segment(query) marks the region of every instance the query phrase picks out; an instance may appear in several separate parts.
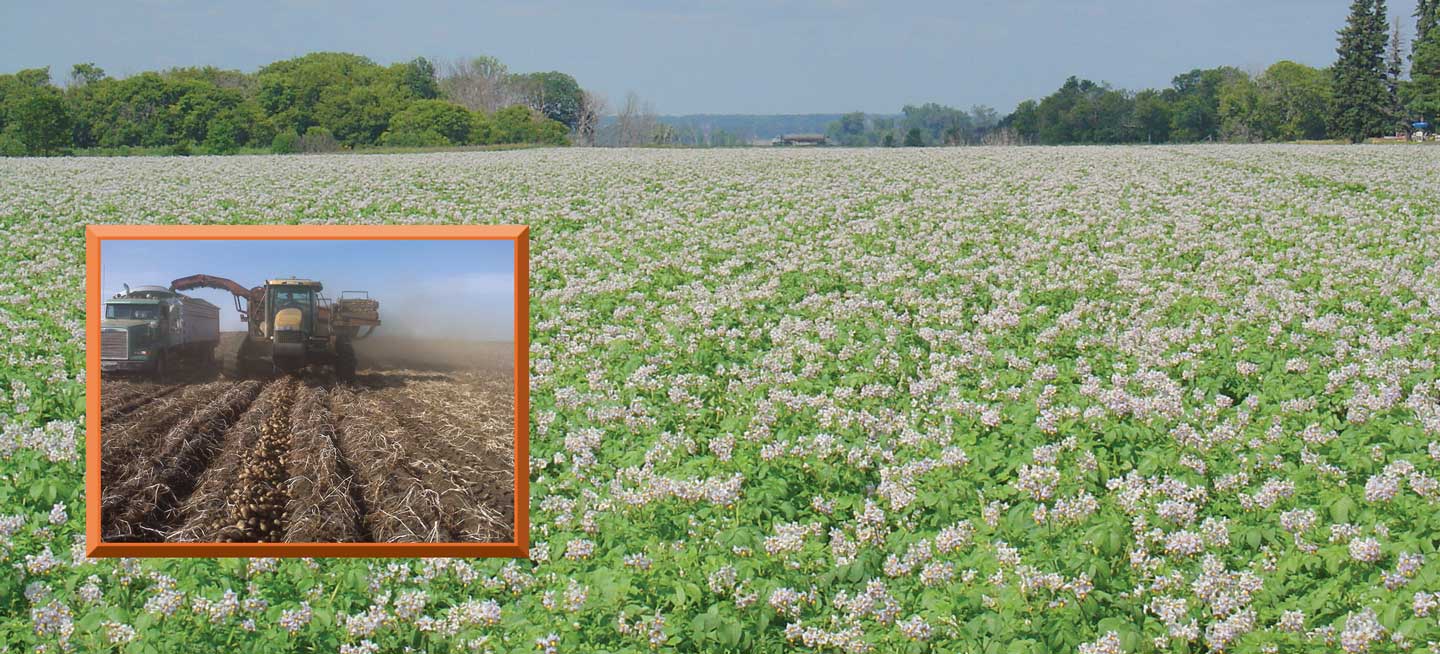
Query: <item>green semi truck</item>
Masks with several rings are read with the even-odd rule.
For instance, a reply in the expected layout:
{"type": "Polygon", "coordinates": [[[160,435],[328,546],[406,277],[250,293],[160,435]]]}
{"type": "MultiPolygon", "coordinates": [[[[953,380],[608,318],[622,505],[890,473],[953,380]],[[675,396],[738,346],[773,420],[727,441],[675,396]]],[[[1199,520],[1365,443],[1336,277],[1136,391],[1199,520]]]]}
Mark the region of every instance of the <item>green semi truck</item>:
{"type": "Polygon", "coordinates": [[[101,324],[101,372],[133,372],[163,378],[178,367],[187,366],[209,369],[215,366],[215,350],[219,342],[219,308],[206,300],[185,296],[161,286],[139,286],[132,290],[127,284],[124,291],[104,301],[104,314],[101,324]]]}

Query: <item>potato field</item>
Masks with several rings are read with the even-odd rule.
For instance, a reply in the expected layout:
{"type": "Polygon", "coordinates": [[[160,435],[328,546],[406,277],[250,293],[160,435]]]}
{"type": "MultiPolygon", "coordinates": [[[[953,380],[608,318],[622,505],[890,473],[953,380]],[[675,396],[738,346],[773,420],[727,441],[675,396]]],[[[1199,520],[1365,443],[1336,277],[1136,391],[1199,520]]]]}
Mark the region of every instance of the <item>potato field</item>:
{"type": "Polygon", "coordinates": [[[589,149],[377,155],[0,160],[0,424],[0,641],[20,651],[449,653],[624,652],[1099,654],[1440,653],[1440,147],[1421,146],[1156,146],[1152,147],[589,149]],[[104,497],[83,497],[84,364],[84,224],[505,223],[531,226],[530,387],[530,556],[522,559],[86,559],[84,502],[103,503],[105,533],[118,539],[502,539],[509,499],[481,490],[510,487],[491,467],[490,412],[502,390],[435,347],[423,363],[361,350],[359,383],[341,387],[323,378],[106,386],[104,497]]]}
{"type": "Polygon", "coordinates": [[[168,384],[121,378],[102,381],[102,536],[107,541],[241,542],[504,542],[514,540],[513,378],[507,369],[454,372],[394,369],[362,371],[353,384],[338,384],[326,375],[284,376],[271,380],[209,380],[168,384]]]}

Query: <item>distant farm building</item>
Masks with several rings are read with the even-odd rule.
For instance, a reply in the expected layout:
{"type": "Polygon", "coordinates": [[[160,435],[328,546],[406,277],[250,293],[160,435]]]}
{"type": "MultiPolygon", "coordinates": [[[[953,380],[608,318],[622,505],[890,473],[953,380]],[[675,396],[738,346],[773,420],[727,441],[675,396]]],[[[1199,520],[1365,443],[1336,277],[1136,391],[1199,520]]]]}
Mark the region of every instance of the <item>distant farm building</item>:
{"type": "Polygon", "coordinates": [[[822,134],[784,134],[773,139],[771,144],[775,146],[818,146],[827,144],[826,137],[822,134]]]}

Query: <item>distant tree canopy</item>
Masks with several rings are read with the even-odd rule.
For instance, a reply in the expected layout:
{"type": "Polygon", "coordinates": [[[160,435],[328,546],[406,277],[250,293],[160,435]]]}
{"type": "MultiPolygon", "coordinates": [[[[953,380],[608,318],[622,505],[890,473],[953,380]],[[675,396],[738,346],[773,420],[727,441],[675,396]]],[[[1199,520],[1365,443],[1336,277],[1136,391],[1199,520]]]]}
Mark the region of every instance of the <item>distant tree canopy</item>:
{"type": "Polygon", "coordinates": [[[49,69],[33,69],[0,76],[0,155],[53,155],[77,148],[159,148],[177,152],[231,153],[242,148],[275,148],[280,151],[383,145],[434,146],[509,143],[565,144],[578,107],[570,100],[583,92],[572,77],[556,72],[517,76],[532,81],[540,101],[533,106],[518,94],[496,111],[472,110],[444,94],[434,65],[423,57],[385,67],[355,54],[322,52],[271,63],[252,73],[212,68],[179,68],[115,79],[90,62],[74,66],[63,89],[53,85],[49,69]]]}
{"type": "Polygon", "coordinates": [[[16,74],[0,76],[0,155],[13,156],[28,154],[53,154],[62,150],[68,142],[70,123],[69,117],[64,110],[64,100],[62,94],[50,84],[49,68],[20,71],[16,74]]]}
{"type": "MultiPolygon", "coordinates": [[[[844,114],[827,128],[828,141],[837,145],[856,146],[916,145],[912,130],[918,130],[919,146],[995,143],[1074,144],[1156,143],[1210,141],[1280,141],[1329,138],[1327,119],[1333,103],[1331,71],[1282,60],[1254,78],[1235,67],[1196,69],[1173,77],[1170,87],[1132,92],[1072,76],[1054,92],[1037,100],[1024,100],[1008,115],[1000,119],[993,110],[981,105],[966,111],[933,103],[905,106],[899,119],[869,117],[862,113],[844,114]]],[[[1435,47],[1436,59],[1440,61],[1440,46],[1435,47]]],[[[1440,65],[1434,78],[1440,83],[1440,65]]]]}
{"type": "Polygon", "coordinates": [[[1416,10],[1416,35],[1411,47],[1409,79],[1404,79],[1398,26],[1390,35],[1386,59],[1388,13],[1386,0],[1354,0],[1345,26],[1338,33],[1337,62],[1322,70],[1292,61],[1279,61],[1256,76],[1230,66],[1192,70],[1175,76],[1167,88],[1133,92],[1073,76],[1047,97],[1021,101],[1010,114],[997,121],[993,112],[977,106],[970,113],[933,103],[904,107],[900,120],[869,117],[862,113],[845,114],[828,126],[829,142],[848,146],[945,145],[976,143],[1096,144],[1119,143],[1176,143],[1206,141],[1248,142],[1341,139],[1357,142],[1407,127],[1413,120],[1440,121],[1440,0],[1420,0],[1416,10]]]}
{"type": "Polygon", "coordinates": [[[1000,124],[1026,143],[1083,143],[1231,141],[1285,141],[1315,139],[1344,139],[1356,142],[1388,133],[1413,121],[1440,117],[1440,29],[1434,29],[1440,18],[1440,0],[1421,0],[1417,9],[1417,37],[1413,44],[1409,81],[1401,78],[1398,35],[1392,35],[1390,64],[1385,61],[1387,8],[1385,0],[1354,0],[1346,26],[1338,34],[1337,63],[1323,70],[1290,61],[1280,61],[1254,77],[1234,67],[1196,69],[1174,77],[1169,88],[1127,92],[1073,77],[1047,98],[1023,101],[1000,124]]]}
{"type": "Polygon", "coordinates": [[[902,108],[902,115],[897,117],[868,116],[861,112],[849,113],[830,123],[826,130],[827,139],[830,143],[847,146],[876,146],[889,147],[898,144],[910,147],[941,145],[959,145],[981,143],[998,123],[995,110],[984,106],[973,107],[969,112],[932,102],[919,105],[907,105],[902,108]]]}
{"type": "Polygon", "coordinates": [[[574,78],[566,74],[553,71],[511,76],[508,82],[523,104],[572,129],[577,125],[583,99],[583,91],[574,78]]]}

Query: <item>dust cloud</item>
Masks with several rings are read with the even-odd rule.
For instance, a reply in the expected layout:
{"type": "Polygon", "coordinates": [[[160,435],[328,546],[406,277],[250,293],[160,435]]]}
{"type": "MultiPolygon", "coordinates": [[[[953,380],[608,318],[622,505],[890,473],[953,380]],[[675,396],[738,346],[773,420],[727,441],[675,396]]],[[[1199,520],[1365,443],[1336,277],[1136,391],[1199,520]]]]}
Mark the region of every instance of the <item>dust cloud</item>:
{"type": "Polygon", "coordinates": [[[372,336],[354,342],[359,369],[383,370],[406,369],[445,371],[474,370],[513,371],[514,347],[512,342],[463,340],[431,338],[418,338],[401,334],[386,334],[377,330],[372,336]]]}

